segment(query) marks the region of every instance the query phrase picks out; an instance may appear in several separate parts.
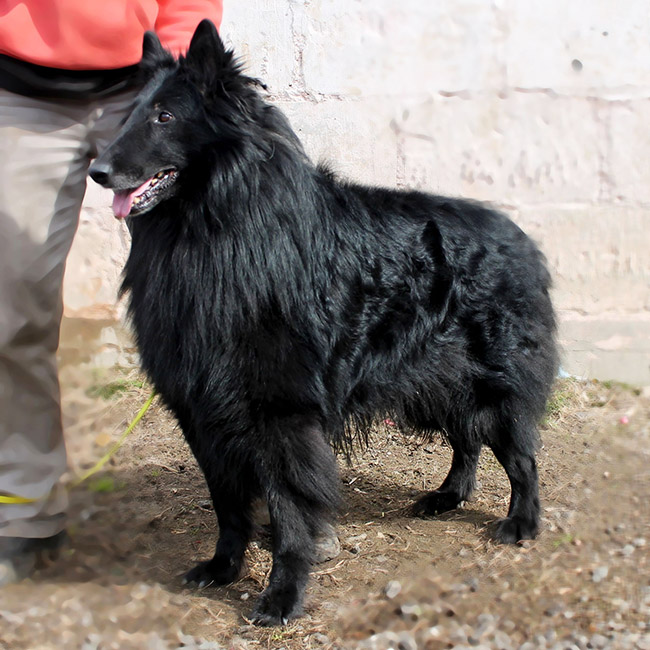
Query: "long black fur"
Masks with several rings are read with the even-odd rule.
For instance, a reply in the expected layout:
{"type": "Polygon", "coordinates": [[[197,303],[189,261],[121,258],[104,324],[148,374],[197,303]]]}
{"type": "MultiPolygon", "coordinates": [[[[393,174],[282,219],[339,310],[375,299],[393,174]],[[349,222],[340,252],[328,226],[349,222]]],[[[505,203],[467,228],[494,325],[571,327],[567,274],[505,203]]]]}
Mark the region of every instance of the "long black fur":
{"type": "Polygon", "coordinates": [[[509,515],[499,523],[495,536],[506,543],[536,536],[540,524],[536,461],[536,422],[543,413],[557,367],[554,314],[549,297],[549,276],[541,252],[508,217],[476,203],[417,192],[372,188],[340,180],[326,168],[312,165],[283,115],[263,99],[257,81],[245,76],[208,21],[198,27],[186,58],[174,61],[151,34],[146,37],[143,67],[149,80],[124,128],[91,169],[93,179],[116,190],[136,187],[159,170],[175,167],[179,178],[156,206],[131,219],[132,243],[123,283],[144,369],[175,416],[206,477],[221,532],[214,557],[188,572],[189,582],[228,584],[238,577],[251,532],[251,504],[257,496],[267,499],[273,531],[273,570],[252,616],[260,624],[277,624],[299,615],[318,531],[339,505],[337,467],[332,447],[348,449],[357,430],[363,432],[376,417],[388,416],[426,436],[442,431],[453,448],[453,464],[444,484],[415,503],[416,513],[434,514],[458,507],[472,492],[480,447],[487,444],[507,471],[512,491],[509,515]],[[159,121],[160,111],[168,111],[174,119],[159,121]]]}

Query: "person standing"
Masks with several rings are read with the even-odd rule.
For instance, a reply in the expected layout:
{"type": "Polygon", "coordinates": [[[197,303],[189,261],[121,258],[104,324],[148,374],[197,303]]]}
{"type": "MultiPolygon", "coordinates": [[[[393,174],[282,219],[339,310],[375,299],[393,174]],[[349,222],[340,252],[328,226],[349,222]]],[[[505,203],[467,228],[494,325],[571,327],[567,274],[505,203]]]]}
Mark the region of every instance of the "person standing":
{"type": "Polygon", "coordinates": [[[108,3],[95,0],[13,0],[4,4],[0,17],[0,497],[25,497],[25,503],[0,502],[0,586],[17,581],[33,572],[39,553],[59,545],[64,537],[67,497],[59,481],[66,468],[56,358],[63,306],[62,287],[66,258],[72,243],[85,190],[87,168],[116,131],[137,90],[137,74],[144,32],[154,30],[166,48],[177,54],[185,53],[195,28],[204,17],[220,26],[223,0],[118,0],[108,3]]]}

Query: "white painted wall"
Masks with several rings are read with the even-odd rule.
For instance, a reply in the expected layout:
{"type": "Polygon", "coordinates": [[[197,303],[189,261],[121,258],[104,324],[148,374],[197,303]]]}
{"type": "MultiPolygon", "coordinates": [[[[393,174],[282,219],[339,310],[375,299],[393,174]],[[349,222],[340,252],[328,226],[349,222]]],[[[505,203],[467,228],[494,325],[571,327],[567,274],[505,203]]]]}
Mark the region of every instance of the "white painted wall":
{"type": "MultiPolygon", "coordinates": [[[[267,82],[273,100],[283,108],[313,157],[329,159],[341,174],[369,183],[421,189],[489,201],[506,211],[541,244],[555,276],[555,300],[560,316],[565,368],[575,374],[650,384],[650,9],[646,0],[571,0],[547,0],[541,3],[514,0],[226,0],[222,34],[247,63],[250,72],[267,82]]],[[[66,286],[66,314],[78,317],[119,317],[113,298],[128,239],[104,207],[110,200],[92,191],[84,212],[78,238],[70,258],[66,286]]]]}

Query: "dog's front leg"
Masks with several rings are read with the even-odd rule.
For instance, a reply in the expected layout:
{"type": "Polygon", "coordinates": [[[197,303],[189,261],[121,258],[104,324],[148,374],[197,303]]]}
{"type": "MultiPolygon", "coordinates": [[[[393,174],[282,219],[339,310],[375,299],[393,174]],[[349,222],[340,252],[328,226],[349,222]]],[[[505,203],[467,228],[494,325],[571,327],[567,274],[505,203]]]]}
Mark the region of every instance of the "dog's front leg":
{"type": "Polygon", "coordinates": [[[268,586],[259,597],[252,615],[253,621],[260,625],[282,625],[301,614],[305,590],[314,556],[315,538],[322,529],[323,525],[338,506],[338,472],[334,454],[324,438],[321,427],[299,416],[276,423],[266,428],[264,457],[260,464],[259,475],[268,502],[273,540],[273,564],[268,586]]]}
{"type": "Polygon", "coordinates": [[[194,583],[201,587],[209,585],[220,585],[232,583],[240,576],[244,562],[244,555],[253,531],[252,504],[255,497],[259,495],[259,487],[251,465],[238,451],[239,445],[235,439],[222,435],[221,445],[215,441],[215,436],[197,433],[197,429],[188,424],[187,419],[179,418],[186,438],[204,475],[212,500],[219,527],[219,535],[214,555],[211,559],[201,562],[185,574],[184,583],[194,583]]]}
{"type": "Polygon", "coordinates": [[[253,529],[251,510],[252,495],[247,491],[242,494],[241,486],[219,485],[214,483],[209,486],[219,526],[219,535],[214,555],[210,560],[200,562],[184,576],[184,583],[195,583],[200,587],[211,585],[222,585],[232,583],[240,576],[244,562],[244,556],[253,529]]]}
{"type": "Polygon", "coordinates": [[[273,564],[268,586],[259,598],[252,615],[253,621],[260,625],[276,625],[283,624],[301,614],[303,601],[314,551],[314,536],[308,524],[292,498],[274,498],[275,503],[269,506],[273,539],[273,564]]]}

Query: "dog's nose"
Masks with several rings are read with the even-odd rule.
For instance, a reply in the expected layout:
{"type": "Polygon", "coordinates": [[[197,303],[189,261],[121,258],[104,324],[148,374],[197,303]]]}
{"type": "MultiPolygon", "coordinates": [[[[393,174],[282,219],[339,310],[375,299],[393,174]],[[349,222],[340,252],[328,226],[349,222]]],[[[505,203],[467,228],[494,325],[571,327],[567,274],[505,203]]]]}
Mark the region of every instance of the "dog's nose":
{"type": "Polygon", "coordinates": [[[109,185],[112,169],[111,164],[97,160],[89,167],[89,175],[95,182],[104,187],[108,187],[109,185]]]}

